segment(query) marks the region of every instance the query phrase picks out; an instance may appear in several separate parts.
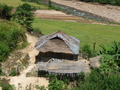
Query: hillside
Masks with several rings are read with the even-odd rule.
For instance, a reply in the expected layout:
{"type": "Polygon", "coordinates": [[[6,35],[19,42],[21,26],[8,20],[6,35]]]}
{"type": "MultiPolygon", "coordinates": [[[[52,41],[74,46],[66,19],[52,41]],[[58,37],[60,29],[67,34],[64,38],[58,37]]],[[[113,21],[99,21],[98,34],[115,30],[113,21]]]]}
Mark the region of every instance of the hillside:
{"type": "MultiPolygon", "coordinates": [[[[28,2],[28,3],[37,7],[37,8],[48,9],[46,10],[36,10],[33,22],[32,23],[33,31],[29,32],[25,31],[25,28],[24,28],[20,25],[12,21],[2,20],[0,18],[0,60],[1,62],[0,73],[3,73],[5,78],[9,83],[3,82],[5,83],[1,83],[2,80],[0,80],[0,87],[4,87],[4,84],[9,84],[14,85],[15,89],[16,90],[44,90],[44,87],[47,87],[47,90],[80,90],[78,89],[85,90],[92,90],[96,89],[103,90],[103,88],[106,89],[113,90],[116,88],[116,90],[120,87],[119,81],[120,83],[120,56],[117,54],[120,54],[120,45],[119,41],[120,41],[119,35],[120,33],[120,29],[119,25],[110,25],[107,23],[98,22],[91,19],[84,19],[84,18],[66,14],[59,11],[58,12],[53,10],[47,10],[50,9],[46,6],[28,2]],[[36,64],[35,61],[37,60],[37,56],[39,52],[34,48],[35,44],[38,40],[38,36],[50,34],[57,31],[59,30],[63,31],[65,34],[78,38],[80,41],[80,51],[83,46],[84,46],[88,44],[90,47],[91,52],[93,53],[94,49],[97,56],[100,49],[99,45],[104,44],[103,49],[103,54],[106,54],[106,57],[98,56],[103,58],[106,61],[100,64],[103,67],[99,67],[98,69],[91,69],[91,73],[87,74],[81,73],[79,74],[74,78],[66,76],[64,78],[61,74],[60,78],[54,77],[53,78],[50,74],[46,79],[46,75],[44,78],[38,75],[43,73],[38,73],[38,68],[36,68],[36,64]],[[111,49],[109,45],[114,41],[116,41],[111,45],[111,49]],[[96,44],[95,48],[94,47],[95,42],[96,44]],[[109,53],[110,50],[110,55],[109,53]]],[[[86,12],[92,13],[103,17],[108,18],[113,21],[119,23],[120,21],[119,11],[119,7],[115,6],[94,4],[75,1],[55,0],[51,0],[57,3],[67,5],[74,8],[82,10],[86,12]],[[115,15],[112,13],[116,13],[115,15]]],[[[2,0],[0,1],[1,3],[5,3],[7,4],[15,7],[21,4],[26,3],[19,0],[12,0],[9,2],[6,0],[2,0]]],[[[92,68],[91,63],[88,58],[84,59],[82,59],[82,55],[81,54],[80,60],[86,63],[85,67],[90,71],[90,68],[92,68]]],[[[14,89],[4,89],[7,90],[12,90],[14,89]]],[[[11,86],[5,86],[9,88],[11,86]]],[[[89,51],[89,48],[86,49],[89,51]]],[[[96,61],[95,63],[95,64],[97,65],[96,61]]],[[[25,16],[20,15],[23,17],[25,16]]],[[[61,45],[60,48],[62,48],[61,45]]],[[[48,65],[45,66],[48,67],[48,65]]]]}

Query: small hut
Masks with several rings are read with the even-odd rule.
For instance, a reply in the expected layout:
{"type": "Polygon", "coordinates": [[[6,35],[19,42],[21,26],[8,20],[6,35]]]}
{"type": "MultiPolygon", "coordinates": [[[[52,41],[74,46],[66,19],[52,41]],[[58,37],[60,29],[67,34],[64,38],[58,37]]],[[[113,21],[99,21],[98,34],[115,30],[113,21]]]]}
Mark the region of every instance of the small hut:
{"type": "Polygon", "coordinates": [[[79,46],[80,42],[77,38],[70,36],[69,36],[64,33],[60,31],[57,31],[57,32],[47,35],[40,37],[40,38],[37,43],[36,42],[35,49],[36,49],[40,51],[38,56],[37,57],[38,60],[41,61],[45,62],[51,59],[52,58],[58,59],[61,60],[59,59],[72,60],[77,60],[78,58],[79,50],[79,46]]]}
{"type": "Polygon", "coordinates": [[[35,48],[40,51],[37,57],[37,64],[38,70],[39,72],[43,71],[57,75],[69,75],[74,76],[79,73],[82,72],[86,72],[85,69],[85,63],[81,61],[78,61],[79,47],[80,41],[74,37],[67,35],[64,33],[60,31],[57,31],[57,32],[47,35],[40,37],[40,38],[37,43],[36,42],[35,48]]]}

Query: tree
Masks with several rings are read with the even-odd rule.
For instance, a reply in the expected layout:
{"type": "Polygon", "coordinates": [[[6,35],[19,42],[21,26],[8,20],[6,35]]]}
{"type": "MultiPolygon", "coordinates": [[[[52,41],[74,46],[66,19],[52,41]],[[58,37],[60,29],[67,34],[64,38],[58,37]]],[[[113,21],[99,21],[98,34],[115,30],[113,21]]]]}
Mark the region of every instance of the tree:
{"type": "Polygon", "coordinates": [[[16,11],[14,15],[14,18],[16,22],[17,22],[26,28],[26,30],[31,31],[32,31],[33,27],[32,29],[32,23],[34,18],[33,17],[33,11],[36,9],[34,7],[26,3],[22,4],[24,5],[19,5],[16,9],[16,11]]]}
{"type": "Polygon", "coordinates": [[[12,16],[11,12],[13,8],[14,7],[8,6],[5,4],[0,4],[0,18],[10,20],[10,19],[12,16]]]}

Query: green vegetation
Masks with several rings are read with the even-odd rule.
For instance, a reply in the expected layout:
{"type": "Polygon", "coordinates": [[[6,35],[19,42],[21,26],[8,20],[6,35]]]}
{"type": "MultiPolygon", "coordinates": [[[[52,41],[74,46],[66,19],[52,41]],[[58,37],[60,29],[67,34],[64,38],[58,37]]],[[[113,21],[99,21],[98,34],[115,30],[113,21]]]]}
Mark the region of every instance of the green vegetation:
{"type": "Polygon", "coordinates": [[[35,7],[34,7],[29,4],[25,3],[23,4],[18,6],[14,12],[12,12],[13,8],[14,7],[9,6],[6,4],[0,4],[0,18],[3,19],[9,20],[13,20],[20,24],[21,25],[28,31],[32,31],[33,29],[31,24],[32,24],[34,18],[33,17],[33,13],[34,15],[33,11],[35,10],[35,7]]]}
{"type": "Polygon", "coordinates": [[[16,76],[17,74],[16,70],[17,69],[13,68],[10,73],[9,76],[16,76]]]}
{"type": "Polygon", "coordinates": [[[14,49],[15,51],[15,49],[18,45],[18,43],[22,42],[22,43],[26,42],[25,35],[25,30],[20,26],[14,22],[9,22],[5,20],[1,20],[0,22],[3,22],[1,23],[0,24],[0,62],[2,62],[6,60],[6,59],[9,55],[9,53],[13,51],[14,49]]]}
{"type": "Polygon", "coordinates": [[[14,20],[25,28],[26,28],[27,31],[32,31],[33,29],[31,23],[32,25],[33,19],[33,13],[32,12],[36,9],[30,5],[26,3],[24,3],[24,4],[17,7],[16,10],[15,14],[14,15],[14,20]]]}
{"type": "Polygon", "coordinates": [[[92,47],[95,42],[96,42],[96,50],[100,50],[100,49],[99,45],[104,44],[104,45],[108,44],[113,41],[115,40],[118,41],[120,40],[119,35],[120,31],[120,27],[116,26],[104,25],[88,24],[83,23],[71,22],[56,21],[48,20],[42,20],[39,18],[35,18],[34,22],[33,23],[33,28],[36,29],[37,32],[42,32],[44,35],[53,33],[54,32],[60,30],[67,34],[75,37],[79,39],[80,41],[81,48],[84,44],[88,43],[86,44],[88,44],[92,47]]]}
{"type": "Polygon", "coordinates": [[[114,41],[113,43],[112,41],[112,44],[104,46],[105,45],[101,45],[99,46],[103,49],[99,52],[102,54],[102,57],[100,61],[101,61],[101,64],[100,69],[104,74],[113,72],[113,71],[117,72],[115,71],[119,71],[120,63],[120,42],[118,42],[114,41]]]}
{"type": "Polygon", "coordinates": [[[49,88],[52,88],[52,90],[65,90],[63,89],[68,90],[119,90],[120,88],[120,65],[119,67],[120,59],[120,43],[115,41],[111,44],[110,44],[106,47],[102,45],[102,47],[101,54],[102,52],[102,57],[100,61],[101,61],[101,66],[98,68],[93,68],[95,69],[91,70],[91,73],[87,74],[81,73],[75,77],[73,78],[74,77],[69,78],[71,77],[66,77],[64,78],[60,76],[60,78],[55,76],[54,77],[50,77],[49,76],[50,80],[49,88]],[[64,88],[63,87],[63,86],[68,86],[64,88]],[[58,84],[61,82],[61,85],[58,84]],[[73,83],[72,85],[70,84],[73,83]]]}
{"type": "Polygon", "coordinates": [[[119,90],[120,86],[120,73],[116,73],[107,75],[107,76],[101,73],[100,73],[99,69],[96,69],[92,70],[92,72],[87,76],[85,76],[84,80],[83,80],[79,82],[76,82],[79,84],[74,87],[73,86],[71,90],[119,90]]]}
{"type": "Polygon", "coordinates": [[[3,78],[4,79],[0,79],[0,87],[2,87],[2,90],[15,90],[14,86],[9,84],[9,80],[7,80],[3,78]]]}
{"type": "Polygon", "coordinates": [[[50,90],[66,90],[64,83],[60,80],[57,79],[57,77],[53,77],[55,78],[50,82],[48,87],[49,89],[50,90]]]}
{"type": "MultiPolygon", "coordinates": [[[[99,52],[102,56],[101,61],[100,59],[101,65],[99,68],[95,68],[90,72],[92,73],[88,74],[81,73],[75,77],[55,77],[50,78],[50,82],[48,88],[50,90],[119,90],[120,88],[120,42],[117,41],[120,41],[119,35],[120,31],[120,27],[117,26],[101,25],[88,24],[73,22],[54,21],[48,20],[42,20],[36,17],[33,23],[31,22],[33,19],[33,15],[23,10],[26,9],[31,11],[28,4],[23,4],[23,7],[21,4],[16,10],[18,11],[15,13],[16,21],[18,18],[18,22],[22,25],[25,25],[26,29],[30,30],[32,24],[33,25],[34,31],[39,32],[44,34],[44,35],[52,33],[56,31],[60,30],[64,32],[69,35],[73,36],[81,40],[82,51],[89,54],[90,58],[92,53],[90,45],[91,46],[93,46],[93,50],[95,54],[95,42],[96,44],[96,51],[100,50],[100,46],[103,49],[99,52]],[[23,13],[28,13],[26,17],[24,17],[20,14],[25,14],[23,13]],[[111,44],[110,43],[113,41],[115,41],[111,44]],[[29,17],[29,14],[31,18],[27,18],[29,17]],[[23,20],[25,19],[26,21],[23,20]],[[110,44],[110,45],[106,45],[109,44],[110,44]]],[[[11,52],[16,49],[21,42],[23,43],[26,41],[25,36],[25,30],[19,25],[14,22],[10,21],[9,22],[5,20],[1,20],[0,27],[0,62],[4,62],[11,52]]],[[[2,10],[5,12],[0,13],[2,19],[3,13],[7,17],[3,17],[4,19],[8,19],[10,20],[11,15],[10,11],[12,10],[9,7],[4,4],[2,5],[5,9],[0,9],[2,12],[2,10]]],[[[0,80],[0,85],[3,89],[4,90],[14,90],[13,86],[9,85],[7,81],[3,79],[4,80],[0,80]]],[[[11,2],[5,0],[3,1],[1,0],[2,3],[5,2],[8,4],[14,3],[15,5],[12,6],[17,6],[14,2],[24,3],[18,0],[14,1],[9,1],[11,2]]],[[[17,74],[15,70],[9,74],[13,76],[17,74]]],[[[43,90],[45,89],[44,87],[36,86],[37,89],[43,90]]],[[[25,61],[21,63],[27,65],[27,61],[24,60],[25,61]]],[[[0,67],[0,74],[2,74],[2,71],[0,67]]],[[[27,88],[31,89],[31,85],[27,88]]]]}
{"type": "Polygon", "coordinates": [[[115,5],[119,5],[120,7],[120,0],[81,0],[79,1],[91,2],[97,2],[101,4],[108,4],[115,5]]]}
{"type": "MultiPolygon", "coordinates": [[[[22,2],[21,0],[0,0],[0,3],[4,3],[10,6],[16,7],[25,3],[26,2],[22,2]]],[[[44,5],[41,5],[34,3],[29,2],[27,3],[38,8],[43,9],[48,9],[48,7],[44,5]]]]}
{"type": "Polygon", "coordinates": [[[35,86],[37,90],[45,90],[47,89],[43,86],[39,86],[37,85],[35,86]]]}
{"type": "Polygon", "coordinates": [[[0,18],[10,20],[10,19],[12,16],[12,12],[11,12],[13,8],[14,7],[8,6],[5,4],[0,4],[0,18]]]}
{"type": "MultiPolygon", "coordinates": [[[[51,3],[52,3],[51,0],[48,0],[48,4],[44,6],[49,7],[46,9],[51,9],[58,10],[59,12],[60,8],[61,7],[56,6],[52,6],[51,3]]],[[[40,4],[44,5],[38,0],[20,0],[26,2],[31,2],[36,3],[42,5],[40,4]]]]}
{"type": "Polygon", "coordinates": [[[93,54],[91,49],[90,46],[91,45],[86,44],[85,45],[84,44],[82,48],[81,46],[81,52],[87,54],[88,58],[88,59],[94,55],[91,54],[93,54]]]}

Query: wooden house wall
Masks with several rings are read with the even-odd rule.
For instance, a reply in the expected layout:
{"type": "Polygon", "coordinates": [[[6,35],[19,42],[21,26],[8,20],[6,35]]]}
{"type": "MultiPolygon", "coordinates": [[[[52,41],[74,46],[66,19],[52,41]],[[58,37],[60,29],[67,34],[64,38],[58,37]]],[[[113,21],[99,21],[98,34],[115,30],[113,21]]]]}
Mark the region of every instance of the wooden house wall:
{"type": "Polygon", "coordinates": [[[71,60],[77,60],[78,59],[78,55],[71,54],[61,53],[47,52],[46,53],[40,52],[37,57],[38,57],[38,60],[41,61],[46,62],[52,58],[60,59],[71,60]]]}

